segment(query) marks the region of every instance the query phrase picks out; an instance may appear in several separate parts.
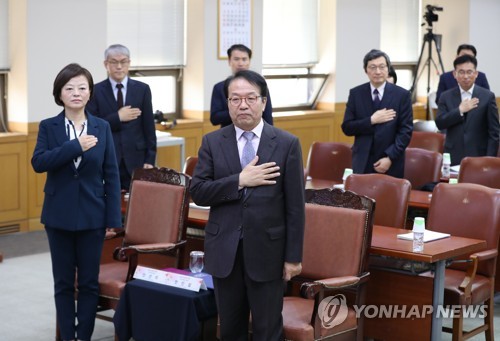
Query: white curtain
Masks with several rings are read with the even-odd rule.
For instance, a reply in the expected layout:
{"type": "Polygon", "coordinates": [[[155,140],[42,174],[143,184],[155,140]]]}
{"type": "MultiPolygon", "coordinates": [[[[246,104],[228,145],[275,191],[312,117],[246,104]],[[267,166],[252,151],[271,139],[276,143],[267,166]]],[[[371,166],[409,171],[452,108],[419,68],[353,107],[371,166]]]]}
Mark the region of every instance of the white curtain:
{"type": "Polygon", "coordinates": [[[107,37],[108,45],[117,43],[125,45],[130,49],[132,65],[139,67],[185,66],[186,0],[107,0],[108,9],[107,14],[107,37]]]}

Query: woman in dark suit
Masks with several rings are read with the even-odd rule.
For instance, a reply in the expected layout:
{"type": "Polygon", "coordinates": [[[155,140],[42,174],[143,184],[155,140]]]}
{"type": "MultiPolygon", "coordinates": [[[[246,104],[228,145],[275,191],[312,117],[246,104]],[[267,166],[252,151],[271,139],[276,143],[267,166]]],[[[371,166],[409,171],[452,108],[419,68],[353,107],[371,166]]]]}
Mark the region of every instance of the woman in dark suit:
{"type": "Polygon", "coordinates": [[[120,185],[118,169],[111,131],[108,122],[91,115],[85,111],[85,106],[91,97],[93,89],[93,80],[89,71],[77,64],[69,64],[61,70],[54,81],[53,94],[56,103],[65,108],[58,116],[43,120],[40,124],[37,142],[31,162],[34,169],[37,173],[47,172],[47,178],[44,190],[45,196],[41,219],[45,226],[51,253],[57,318],[63,340],[90,340],[93,332],[98,299],[98,277],[101,252],[106,228],[121,227],[120,198],[120,185]],[[78,296],[75,303],[75,278],[77,278],[78,296]]]}

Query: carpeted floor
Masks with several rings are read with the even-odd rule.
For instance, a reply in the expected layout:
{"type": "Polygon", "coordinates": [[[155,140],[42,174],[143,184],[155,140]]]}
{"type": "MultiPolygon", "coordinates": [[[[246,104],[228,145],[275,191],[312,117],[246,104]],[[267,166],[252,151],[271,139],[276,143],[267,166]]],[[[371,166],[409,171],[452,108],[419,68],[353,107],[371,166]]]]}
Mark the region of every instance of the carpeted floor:
{"type": "MultiPolygon", "coordinates": [[[[55,332],[55,310],[53,298],[53,283],[51,271],[51,263],[45,231],[27,233],[19,233],[8,235],[0,235],[0,250],[4,255],[4,260],[0,265],[0,341],[11,341],[54,340],[55,332]]],[[[114,328],[112,323],[96,319],[96,325],[92,341],[114,341],[114,328]]],[[[495,339],[500,340],[500,302],[500,294],[497,292],[495,308],[495,324],[496,328],[495,339]]],[[[474,341],[485,340],[483,333],[470,339],[474,341]]],[[[451,334],[443,334],[442,340],[451,340],[451,334]]],[[[466,325],[474,325],[474,319],[467,319],[466,325]]],[[[451,325],[451,320],[444,320],[445,325],[451,325]]]]}

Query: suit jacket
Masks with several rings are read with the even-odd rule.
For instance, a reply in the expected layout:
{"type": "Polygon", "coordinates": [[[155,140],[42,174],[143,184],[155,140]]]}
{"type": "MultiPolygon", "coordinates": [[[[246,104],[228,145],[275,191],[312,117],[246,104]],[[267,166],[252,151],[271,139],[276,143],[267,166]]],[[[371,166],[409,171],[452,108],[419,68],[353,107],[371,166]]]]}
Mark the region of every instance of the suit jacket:
{"type": "Polygon", "coordinates": [[[233,125],[228,126],[204,136],[199,152],[198,159],[191,185],[191,196],[196,204],[211,207],[209,219],[205,229],[205,270],[216,277],[223,278],[228,276],[232,270],[240,237],[243,238],[243,256],[246,270],[251,278],[256,281],[276,280],[282,277],[284,262],[301,262],[305,215],[304,182],[300,142],[296,137],[284,131],[265,123],[257,153],[259,160],[258,164],[274,161],[280,166],[280,174],[275,185],[253,187],[238,191],[239,174],[242,170],[237,146],[235,129],[233,125]]]}
{"type": "Polygon", "coordinates": [[[65,125],[65,115],[64,111],[55,117],[43,120],[40,124],[37,142],[31,161],[34,170],[38,173],[48,172],[44,189],[45,197],[42,211],[41,222],[50,227],[72,231],[113,227],[121,227],[121,205],[120,182],[111,131],[108,123],[87,113],[87,134],[96,136],[99,140],[96,146],[84,152],[77,139],[69,140],[65,125]],[[75,168],[73,159],[82,156],[79,167],[75,168]]]}
{"type": "MultiPolygon", "coordinates": [[[[213,125],[218,125],[220,124],[222,128],[233,123],[229,114],[227,99],[224,93],[224,80],[214,85],[211,99],[210,120],[213,125]]],[[[272,109],[272,105],[271,100],[269,93],[267,95],[267,102],[263,114],[262,118],[271,125],[273,125],[272,109]]]]}
{"type": "MultiPolygon", "coordinates": [[[[441,97],[442,93],[448,90],[453,88],[458,87],[458,83],[453,74],[453,71],[449,71],[444,73],[440,76],[435,102],[436,100],[436,104],[439,104],[439,98],[441,97]]],[[[480,86],[489,90],[490,88],[485,74],[479,71],[476,79],[475,84],[480,86]]]]}
{"type": "Polygon", "coordinates": [[[124,101],[125,106],[129,105],[135,108],[139,108],[142,113],[137,119],[127,122],[121,122],[118,115],[118,105],[113,93],[111,82],[107,79],[95,85],[92,98],[87,105],[87,110],[91,113],[109,122],[113,135],[118,163],[123,159],[130,174],[137,168],[142,168],[144,163],[154,165],[156,157],[156,137],[151,98],[151,90],[147,84],[128,78],[126,97],[124,101]]]}
{"type": "Polygon", "coordinates": [[[452,165],[458,165],[465,156],[496,156],[499,144],[499,132],[500,128],[498,110],[494,93],[486,89],[476,85],[473,90],[472,97],[477,97],[479,101],[478,107],[461,116],[459,110],[459,106],[461,102],[461,96],[459,87],[454,88],[447,91],[442,94],[435,121],[438,128],[447,130],[446,135],[444,152],[450,153],[452,165]]]}
{"type": "Polygon", "coordinates": [[[371,115],[376,111],[373,105],[370,83],[366,83],[350,90],[342,127],[343,132],[348,136],[355,136],[355,141],[352,148],[352,164],[354,173],[364,173],[369,162],[388,156],[393,163],[386,174],[401,178],[404,176],[405,151],[411,138],[413,127],[413,114],[410,93],[406,90],[390,83],[386,83],[383,97],[380,104],[380,108],[394,109],[396,113],[395,119],[386,123],[371,125],[371,115]]]}

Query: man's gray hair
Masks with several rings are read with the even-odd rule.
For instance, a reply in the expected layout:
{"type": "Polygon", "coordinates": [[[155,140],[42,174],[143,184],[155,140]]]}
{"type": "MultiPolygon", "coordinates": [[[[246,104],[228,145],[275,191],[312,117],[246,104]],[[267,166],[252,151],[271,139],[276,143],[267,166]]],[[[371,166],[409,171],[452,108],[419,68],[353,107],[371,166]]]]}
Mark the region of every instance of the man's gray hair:
{"type": "Polygon", "coordinates": [[[386,61],[387,67],[387,68],[391,68],[391,64],[389,56],[384,52],[380,50],[375,49],[371,49],[365,56],[363,60],[363,62],[364,70],[367,71],[367,65],[369,61],[376,59],[380,57],[384,57],[386,61]]]}
{"type": "Polygon", "coordinates": [[[126,55],[129,59],[130,57],[130,53],[129,49],[125,46],[120,44],[112,44],[114,45],[110,45],[105,51],[105,60],[106,60],[112,55],[120,54],[122,55],[126,55]]]}

